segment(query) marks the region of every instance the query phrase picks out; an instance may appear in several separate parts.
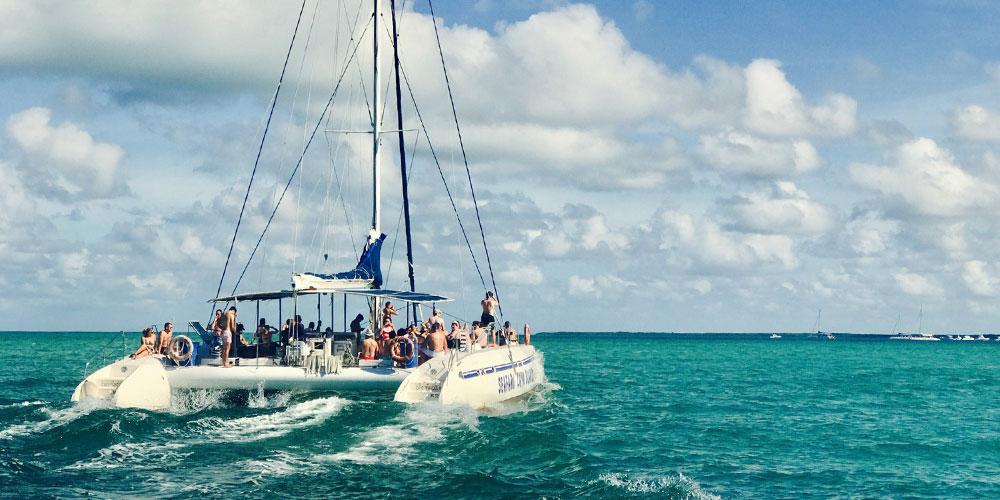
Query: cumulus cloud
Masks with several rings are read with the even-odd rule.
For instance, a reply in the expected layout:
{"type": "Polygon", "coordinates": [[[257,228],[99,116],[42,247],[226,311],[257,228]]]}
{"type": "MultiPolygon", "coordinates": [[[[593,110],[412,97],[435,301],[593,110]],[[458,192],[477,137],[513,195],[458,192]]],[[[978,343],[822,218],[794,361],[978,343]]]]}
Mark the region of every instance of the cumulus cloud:
{"type": "Polygon", "coordinates": [[[673,259],[681,258],[683,264],[705,268],[709,270],[743,270],[762,265],[770,265],[785,269],[793,269],[800,264],[795,252],[793,239],[785,235],[769,234],[746,234],[723,230],[714,220],[700,220],[686,213],[668,210],[660,213],[657,218],[660,239],[659,248],[667,253],[668,258],[673,259]]]}
{"type": "Polygon", "coordinates": [[[28,176],[29,181],[51,193],[77,199],[98,198],[121,194],[124,188],[122,182],[116,176],[118,167],[125,154],[124,150],[117,145],[95,141],[90,134],[71,122],[66,122],[56,125],[50,124],[52,112],[49,108],[34,107],[10,116],[6,123],[7,136],[25,155],[25,165],[21,168],[28,176]]]}
{"type": "Polygon", "coordinates": [[[799,91],[787,81],[785,74],[780,69],[780,62],[768,59],[757,59],[750,63],[745,70],[747,91],[743,122],[750,130],[764,134],[784,136],[818,135],[837,136],[844,136],[852,134],[856,127],[857,102],[844,94],[833,94],[824,98],[820,104],[812,106],[805,103],[799,91]]]}
{"type": "Polygon", "coordinates": [[[847,241],[848,247],[857,255],[864,257],[874,256],[883,253],[891,246],[894,238],[900,231],[899,222],[885,220],[870,212],[867,212],[857,217],[851,219],[845,226],[843,234],[847,241]]]}
{"type": "Polygon", "coordinates": [[[899,288],[905,293],[917,296],[931,296],[942,294],[942,289],[927,278],[921,275],[909,272],[901,272],[892,274],[899,288]]]}
{"type": "Polygon", "coordinates": [[[987,263],[979,260],[972,260],[964,263],[963,268],[962,277],[967,287],[974,293],[978,295],[989,296],[994,295],[998,281],[997,277],[988,268],[987,263]]]}
{"type": "Polygon", "coordinates": [[[998,187],[963,170],[950,153],[937,145],[935,141],[925,138],[919,138],[899,146],[889,156],[890,166],[855,164],[850,166],[850,175],[853,181],[860,186],[880,193],[892,201],[917,214],[939,216],[954,216],[966,214],[973,210],[994,206],[997,199],[998,187]]]}
{"type": "Polygon", "coordinates": [[[815,149],[809,141],[784,141],[763,139],[744,132],[730,129],[709,135],[702,135],[699,140],[699,151],[703,159],[710,165],[722,171],[734,173],[761,176],[779,176],[784,177],[796,175],[816,169],[820,164],[820,157],[815,149]]]}
{"type": "Polygon", "coordinates": [[[957,135],[965,139],[979,141],[1000,141],[1000,116],[984,107],[976,105],[971,105],[955,111],[952,115],[952,125],[957,135]]]}
{"type": "Polygon", "coordinates": [[[538,285],[542,283],[544,279],[544,275],[542,271],[538,266],[531,264],[523,264],[512,266],[498,275],[503,282],[517,286],[530,285],[538,285]]]}
{"type": "Polygon", "coordinates": [[[728,210],[737,221],[737,227],[750,232],[788,234],[819,234],[828,230],[832,225],[833,217],[825,206],[812,200],[808,194],[790,181],[777,182],[768,190],[741,194],[728,202],[728,210]]]}

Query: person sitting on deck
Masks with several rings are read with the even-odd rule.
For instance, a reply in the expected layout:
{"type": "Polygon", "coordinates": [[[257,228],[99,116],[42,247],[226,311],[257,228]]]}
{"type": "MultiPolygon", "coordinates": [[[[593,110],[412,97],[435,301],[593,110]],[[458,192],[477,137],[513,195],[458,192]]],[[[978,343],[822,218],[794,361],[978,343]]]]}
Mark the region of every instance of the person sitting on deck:
{"type": "Polygon", "coordinates": [[[317,331],[315,322],[309,322],[307,328],[305,329],[305,333],[314,333],[317,331]]]}
{"type": "Polygon", "coordinates": [[[480,349],[485,349],[488,345],[488,333],[481,323],[473,321],[472,326],[472,332],[470,336],[471,342],[480,349]]]}
{"type": "Polygon", "coordinates": [[[439,324],[435,323],[431,326],[431,330],[424,342],[424,346],[420,350],[421,356],[425,361],[433,358],[448,350],[446,335],[439,324]]]}
{"type": "Polygon", "coordinates": [[[137,359],[154,354],[154,347],[156,338],[152,326],[143,330],[142,335],[138,349],[134,353],[129,356],[132,359],[137,359]]]}
{"type": "Polygon", "coordinates": [[[305,329],[302,320],[301,315],[295,315],[294,321],[292,327],[292,338],[296,340],[304,340],[305,336],[305,329]]]}
{"type": "Polygon", "coordinates": [[[374,334],[370,331],[365,333],[363,342],[362,343],[362,347],[359,354],[361,360],[374,360],[378,359],[379,344],[374,339],[374,334]]]}
{"type": "Polygon", "coordinates": [[[512,344],[516,344],[518,343],[516,330],[512,327],[510,321],[505,321],[503,328],[500,333],[498,340],[499,345],[504,345],[508,343],[512,344]]]}
{"type": "Polygon", "coordinates": [[[172,340],[172,336],[173,328],[172,323],[166,322],[163,327],[163,329],[160,334],[157,352],[161,354],[165,355],[169,354],[169,347],[172,340]]]}
{"type": "Polygon", "coordinates": [[[465,331],[457,320],[451,322],[451,328],[447,335],[448,345],[449,349],[460,349],[463,345],[467,343],[467,336],[465,331]]]}

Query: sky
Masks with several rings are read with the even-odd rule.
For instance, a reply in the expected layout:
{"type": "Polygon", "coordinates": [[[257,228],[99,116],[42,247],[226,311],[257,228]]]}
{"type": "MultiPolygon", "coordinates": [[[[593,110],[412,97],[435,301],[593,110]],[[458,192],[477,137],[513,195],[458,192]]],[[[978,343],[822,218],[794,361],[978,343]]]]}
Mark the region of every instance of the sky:
{"type": "MultiPolygon", "coordinates": [[[[486,262],[436,41],[430,3],[412,0],[399,5],[405,146],[408,152],[417,289],[454,298],[443,311],[464,320],[476,319],[484,287],[498,290],[506,319],[544,331],[802,332],[814,329],[821,309],[823,330],[858,332],[997,332],[1000,240],[996,215],[1000,206],[1000,41],[994,36],[1000,5],[975,1],[841,2],[439,1],[432,5],[492,264],[486,262]],[[473,247],[471,257],[442,181],[446,182],[473,247]]],[[[137,330],[153,322],[205,320],[224,268],[222,292],[287,289],[291,272],[334,272],[353,268],[371,220],[371,136],[354,132],[371,128],[371,5],[348,1],[230,2],[9,1],[0,6],[0,330],[137,330]],[[290,54],[230,264],[224,264],[286,55],[290,54]],[[257,252],[246,264],[287,182],[289,187],[257,252]]],[[[395,133],[383,136],[383,212],[385,288],[406,288],[397,138],[395,133]]],[[[397,130],[391,59],[382,58],[383,129],[397,130]]],[[[385,0],[380,34],[386,40],[389,2],[385,0]]],[[[260,313],[273,323],[278,310],[266,303],[260,313]]],[[[347,304],[351,316],[365,307],[358,299],[347,304]]],[[[316,303],[298,305],[314,320],[316,303]]]]}

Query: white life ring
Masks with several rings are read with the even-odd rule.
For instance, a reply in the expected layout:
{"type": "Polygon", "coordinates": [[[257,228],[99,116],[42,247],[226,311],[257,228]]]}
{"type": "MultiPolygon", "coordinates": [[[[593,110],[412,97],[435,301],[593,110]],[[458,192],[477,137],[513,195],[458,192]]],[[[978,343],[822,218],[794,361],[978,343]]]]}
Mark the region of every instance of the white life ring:
{"type": "Polygon", "coordinates": [[[169,346],[169,357],[177,363],[181,363],[191,358],[194,346],[192,340],[186,336],[181,335],[173,338],[169,346]]]}

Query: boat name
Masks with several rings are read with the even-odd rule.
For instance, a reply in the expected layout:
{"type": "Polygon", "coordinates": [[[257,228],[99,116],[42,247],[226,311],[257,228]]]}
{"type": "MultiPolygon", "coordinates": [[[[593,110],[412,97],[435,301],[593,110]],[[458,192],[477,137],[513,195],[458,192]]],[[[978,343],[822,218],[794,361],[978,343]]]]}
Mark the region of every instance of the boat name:
{"type": "Polygon", "coordinates": [[[528,368],[525,370],[499,376],[497,379],[498,383],[498,394],[503,394],[512,390],[518,388],[531,384],[534,380],[534,373],[533,368],[528,368]]]}

